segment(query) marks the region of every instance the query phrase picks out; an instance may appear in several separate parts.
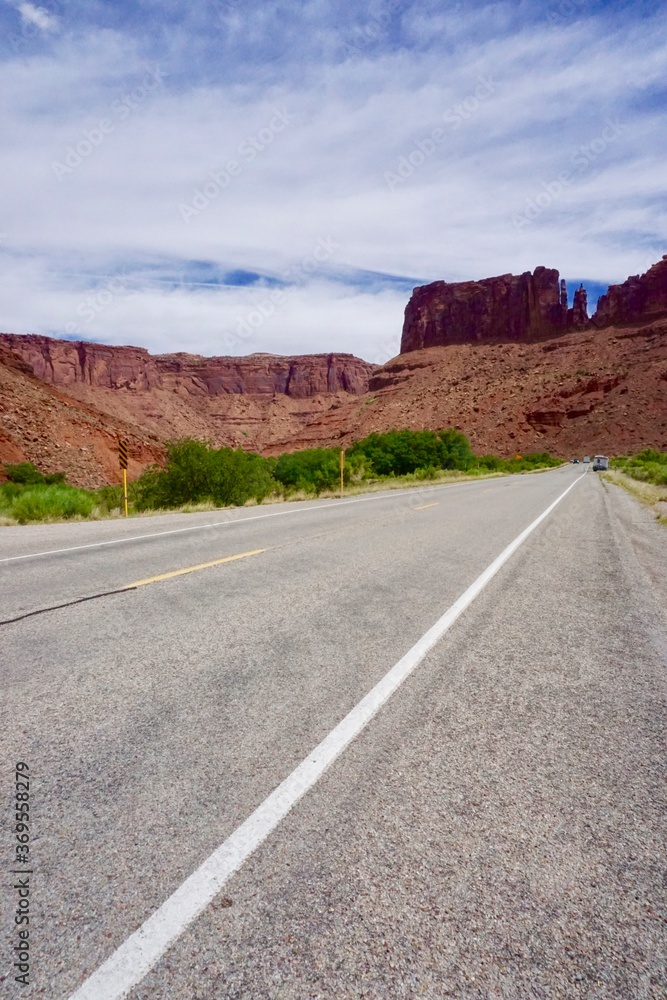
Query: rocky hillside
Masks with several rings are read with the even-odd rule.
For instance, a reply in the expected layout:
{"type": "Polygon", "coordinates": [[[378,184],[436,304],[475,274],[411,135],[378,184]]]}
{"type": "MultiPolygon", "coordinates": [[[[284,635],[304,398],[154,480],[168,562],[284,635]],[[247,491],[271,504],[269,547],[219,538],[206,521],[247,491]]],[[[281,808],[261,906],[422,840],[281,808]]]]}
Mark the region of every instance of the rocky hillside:
{"type": "Polygon", "coordinates": [[[345,429],[340,441],[344,444],[371,431],[382,431],[392,427],[427,428],[455,426],[464,431],[478,453],[491,452],[504,455],[546,450],[563,457],[580,456],[586,453],[622,454],[651,446],[667,451],[667,318],[644,326],[582,330],[538,343],[462,344],[418,350],[396,357],[371,378],[368,395],[349,403],[345,412],[323,418],[317,428],[322,440],[333,440],[340,426],[345,429]]]}
{"type": "Polygon", "coordinates": [[[119,480],[117,445],[119,436],[128,441],[130,453],[129,474],[134,477],[149,463],[160,460],[163,454],[162,444],[157,435],[151,435],[127,420],[113,419],[36,378],[30,366],[18,355],[0,344],[0,462],[32,461],[42,472],[65,471],[70,482],[84,487],[95,487],[119,480]]]}
{"type": "MultiPolygon", "coordinates": [[[[332,409],[337,410],[347,398],[361,396],[367,389],[369,377],[378,367],[347,354],[327,354],[291,357],[255,354],[244,358],[225,357],[207,358],[185,354],[153,356],[142,348],[120,347],[57,340],[43,336],[0,334],[4,356],[22,362],[24,375],[33,375],[33,384],[57,390],[54,395],[93,416],[114,442],[117,428],[132,428],[132,434],[125,433],[136,472],[161,451],[160,442],[176,437],[192,436],[222,445],[241,446],[269,453],[276,450],[276,441],[289,441],[292,447],[306,446],[310,438],[304,428],[332,409]]],[[[16,402],[24,388],[9,394],[0,410],[0,461],[13,461],[19,451],[48,472],[60,452],[61,426],[55,417],[42,420],[39,405],[28,421],[29,408],[16,402]],[[40,432],[33,443],[30,434],[40,432]]],[[[94,463],[82,461],[80,475],[67,466],[71,481],[84,486],[119,480],[115,452],[111,464],[103,462],[93,474],[94,463]]],[[[77,423],[70,436],[75,438],[81,433],[77,423]]],[[[80,447],[91,447],[85,435],[80,447]]]]}

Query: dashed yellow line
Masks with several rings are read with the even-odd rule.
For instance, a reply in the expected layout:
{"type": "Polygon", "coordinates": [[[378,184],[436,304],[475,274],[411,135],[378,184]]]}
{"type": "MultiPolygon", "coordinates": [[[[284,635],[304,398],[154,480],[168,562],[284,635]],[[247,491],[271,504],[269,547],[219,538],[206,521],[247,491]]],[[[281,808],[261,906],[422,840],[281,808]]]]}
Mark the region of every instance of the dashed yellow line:
{"type": "Polygon", "coordinates": [[[439,505],[439,502],[436,502],[424,505],[413,508],[413,510],[421,510],[438,505],[439,505]]]}
{"type": "Polygon", "coordinates": [[[208,568],[244,558],[265,552],[267,549],[257,549],[189,567],[154,576],[128,584],[124,589],[130,589],[149,584],[161,581],[208,568]]]}

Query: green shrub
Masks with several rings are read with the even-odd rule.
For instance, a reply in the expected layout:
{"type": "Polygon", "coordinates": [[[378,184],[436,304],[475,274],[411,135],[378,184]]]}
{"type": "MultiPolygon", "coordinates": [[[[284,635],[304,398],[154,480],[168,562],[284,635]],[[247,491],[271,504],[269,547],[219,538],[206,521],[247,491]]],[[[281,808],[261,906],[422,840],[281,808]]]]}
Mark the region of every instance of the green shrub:
{"type": "Polygon", "coordinates": [[[76,516],[89,517],[94,507],[94,498],[92,494],[84,490],[65,485],[31,485],[24,488],[14,499],[10,509],[11,516],[21,523],[50,519],[72,518],[76,516]]]}
{"type": "Polygon", "coordinates": [[[4,468],[5,474],[11,482],[24,485],[43,483],[44,479],[43,475],[36,469],[32,462],[25,461],[16,464],[10,463],[5,463],[4,468]]]}
{"type": "Polygon", "coordinates": [[[49,474],[43,474],[36,468],[32,462],[26,461],[19,463],[5,463],[4,468],[5,474],[10,481],[22,485],[35,485],[39,484],[54,485],[65,484],[65,473],[60,472],[49,474]]]}
{"type": "Polygon", "coordinates": [[[516,456],[510,459],[504,459],[494,455],[488,454],[481,456],[477,459],[481,471],[515,473],[534,470],[534,469],[555,467],[561,465],[561,460],[552,456],[546,452],[532,453],[521,456],[516,456]]]}
{"type": "Polygon", "coordinates": [[[253,498],[260,501],[273,491],[275,486],[268,461],[259,455],[227,447],[216,449],[204,442],[186,439],[168,442],[166,449],[167,462],[164,468],[149,466],[132,486],[135,506],[139,510],[171,508],[193,503],[212,502],[218,506],[240,505],[253,498]]]}
{"type": "Polygon", "coordinates": [[[667,453],[663,453],[656,450],[647,448],[635,455],[615,457],[611,461],[611,466],[619,469],[632,478],[656,485],[667,485],[667,453]]]}
{"type": "Polygon", "coordinates": [[[478,462],[481,471],[501,471],[506,461],[499,457],[491,454],[487,454],[479,457],[478,462]]]}
{"type": "Polygon", "coordinates": [[[419,480],[428,480],[436,478],[441,470],[438,469],[434,466],[429,466],[425,468],[420,468],[415,471],[415,478],[419,480]]]}
{"type": "Polygon", "coordinates": [[[414,473],[419,469],[451,469],[466,470],[474,464],[474,457],[467,438],[454,428],[438,432],[430,431],[393,430],[386,433],[373,433],[353,444],[350,450],[350,457],[363,458],[370,472],[382,476],[402,476],[414,473]]]}
{"type": "MultiPolygon", "coordinates": [[[[277,460],[272,476],[289,492],[302,491],[319,495],[323,490],[336,488],[340,481],[340,450],[335,448],[316,448],[281,454],[277,460]]],[[[350,468],[346,468],[344,480],[349,483],[350,468]]]]}
{"type": "MultiPolygon", "coordinates": [[[[123,506],[123,485],[107,485],[96,490],[95,493],[97,503],[102,513],[109,513],[115,510],[122,510],[123,506]]],[[[135,491],[133,482],[128,485],[128,494],[130,495],[135,491]]]]}
{"type": "Polygon", "coordinates": [[[11,505],[16,497],[24,490],[24,485],[10,481],[0,485],[0,505],[11,505]]]}

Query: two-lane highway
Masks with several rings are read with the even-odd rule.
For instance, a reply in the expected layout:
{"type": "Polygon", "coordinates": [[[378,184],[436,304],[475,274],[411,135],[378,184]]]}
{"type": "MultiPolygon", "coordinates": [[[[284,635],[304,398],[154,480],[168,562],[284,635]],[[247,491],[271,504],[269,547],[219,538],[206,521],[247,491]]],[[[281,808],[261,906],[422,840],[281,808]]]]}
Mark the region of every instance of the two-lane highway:
{"type": "MultiPolygon", "coordinates": [[[[31,769],[33,896],[30,991],[19,993],[8,956],[0,975],[7,996],[176,998],[503,997],[659,997],[665,990],[664,924],[659,916],[664,867],[664,623],[620,520],[619,501],[592,475],[566,467],[553,472],[362,497],[119,522],[1,530],[0,542],[0,642],[4,691],[3,762],[27,761],[31,769]],[[521,533],[561,498],[524,541],[521,533]],[[364,710],[364,698],[382,688],[376,704],[364,710]]],[[[10,924],[12,899],[3,900],[4,927],[10,924]]]]}

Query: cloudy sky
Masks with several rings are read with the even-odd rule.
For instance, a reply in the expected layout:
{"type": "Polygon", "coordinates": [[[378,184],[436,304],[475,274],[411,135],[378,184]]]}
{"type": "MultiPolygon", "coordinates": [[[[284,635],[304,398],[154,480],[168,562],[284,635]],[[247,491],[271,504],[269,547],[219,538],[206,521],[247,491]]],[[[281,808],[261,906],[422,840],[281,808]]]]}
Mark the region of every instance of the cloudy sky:
{"type": "Polygon", "coordinates": [[[405,304],[413,286],[435,280],[464,280],[552,265],[573,285],[585,281],[591,302],[610,283],[643,271],[667,250],[664,117],[667,104],[667,9],[665,3],[550,0],[450,3],[433,0],[381,0],[351,4],[342,0],[43,0],[0,0],[0,88],[4,96],[0,238],[0,329],[204,354],[291,353],[344,350],[380,363],[397,353],[405,304]]]}

